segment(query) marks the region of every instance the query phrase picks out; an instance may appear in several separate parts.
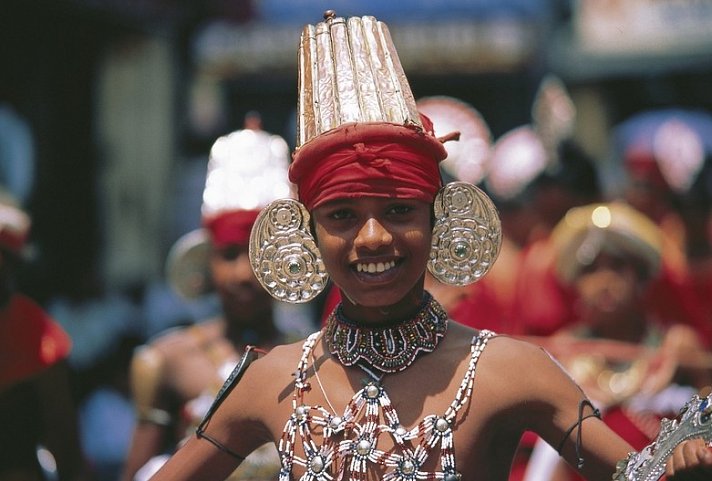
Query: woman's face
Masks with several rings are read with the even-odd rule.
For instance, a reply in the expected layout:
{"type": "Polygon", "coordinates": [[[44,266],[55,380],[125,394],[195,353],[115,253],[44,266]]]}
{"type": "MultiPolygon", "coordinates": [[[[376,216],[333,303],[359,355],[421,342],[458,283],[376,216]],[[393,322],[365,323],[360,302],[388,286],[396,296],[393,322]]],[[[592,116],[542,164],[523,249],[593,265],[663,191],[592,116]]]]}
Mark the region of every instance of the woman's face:
{"type": "MultiPolygon", "coordinates": [[[[400,304],[405,311],[411,304],[420,302],[424,274],[430,250],[431,238],[431,205],[417,200],[363,197],[356,199],[348,199],[331,201],[315,209],[313,214],[318,245],[326,267],[332,279],[346,295],[345,309],[351,304],[351,313],[358,306],[383,308],[400,304]]],[[[396,315],[395,310],[383,311],[396,315]]]]}

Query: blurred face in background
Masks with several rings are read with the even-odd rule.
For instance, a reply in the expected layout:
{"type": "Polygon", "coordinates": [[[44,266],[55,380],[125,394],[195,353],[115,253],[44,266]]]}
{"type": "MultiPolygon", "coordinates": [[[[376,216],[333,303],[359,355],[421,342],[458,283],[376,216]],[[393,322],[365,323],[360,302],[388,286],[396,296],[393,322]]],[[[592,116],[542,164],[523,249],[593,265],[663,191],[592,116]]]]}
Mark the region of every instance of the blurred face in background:
{"type": "Polygon", "coordinates": [[[616,327],[616,323],[625,323],[632,315],[640,310],[645,283],[642,276],[636,260],[624,254],[601,251],[592,263],[582,268],[574,283],[574,287],[578,297],[578,306],[581,319],[586,325],[592,328],[605,328],[616,327]]]}
{"type": "Polygon", "coordinates": [[[265,316],[269,316],[271,304],[271,296],[263,289],[254,275],[250,263],[247,244],[233,244],[213,248],[211,259],[211,268],[213,284],[220,298],[225,316],[229,322],[235,321],[245,324],[250,324],[264,320],[265,316]]]}

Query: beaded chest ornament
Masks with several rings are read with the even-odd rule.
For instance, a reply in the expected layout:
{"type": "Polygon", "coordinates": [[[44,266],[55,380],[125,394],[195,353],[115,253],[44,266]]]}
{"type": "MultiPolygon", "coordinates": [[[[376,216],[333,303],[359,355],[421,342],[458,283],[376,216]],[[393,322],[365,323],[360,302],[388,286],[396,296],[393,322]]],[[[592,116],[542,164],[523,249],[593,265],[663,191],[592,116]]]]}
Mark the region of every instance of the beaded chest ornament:
{"type": "Polygon", "coordinates": [[[321,332],[313,333],[304,344],[302,356],[297,369],[293,399],[293,412],[286,424],[278,446],[282,464],[279,481],[291,481],[294,464],[306,468],[299,481],[333,481],[337,480],[366,481],[369,466],[385,468],[384,481],[440,480],[457,481],[461,476],[456,469],[453,427],[458,413],[468,401],[472,392],[477,362],[489,339],[494,336],[493,332],[484,330],[472,339],[469,365],[453,401],[444,414],[430,414],[409,430],[400,424],[398,415],[385,389],[378,378],[370,380],[352,398],[340,415],[321,406],[305,404],[304,396],[311,388],[307,378],[308,361],[314,346],[320,338],[321,332]],[[426,462],[439,451],[439,470],[434,472],[425,471],[426,462]],[[379,440],[389,437],[393,448],[386,451],[379,449],[379,440]],[[303,455],[295,454],[295,447],[298,442],[303,455]],[[317,436],[322,438],[321,446],[317,442],[317,436]]]}

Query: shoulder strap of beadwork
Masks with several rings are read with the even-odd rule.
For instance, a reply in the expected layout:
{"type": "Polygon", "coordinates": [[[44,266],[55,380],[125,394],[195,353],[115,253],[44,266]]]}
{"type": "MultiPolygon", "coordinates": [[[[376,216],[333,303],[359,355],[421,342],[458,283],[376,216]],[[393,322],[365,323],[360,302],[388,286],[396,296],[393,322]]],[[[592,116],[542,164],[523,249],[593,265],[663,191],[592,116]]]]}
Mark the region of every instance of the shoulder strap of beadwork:
{"type": "Polygon", "coordinates": [[[472,338],[471,345],[471,352],[470,359],[467,371],[456,394],[455,398],[446,412],[445,417],[448,421],[453,421],[458,412],[467,402],[471,395],[474,383],[476,369],[479,358],[487,343],[491,338],[496,336],[495,332],[488,330],[482,330],[472,338]]]}
{"type": "Polygon", "coordinates": [[[295,379],[295,389],[300,390],[306,386],[306,375],[308,360],[314,346],[321,335],[322,331],[317,331],[308,336],[303,344],[301,357],[298,364],[295,379]]]}

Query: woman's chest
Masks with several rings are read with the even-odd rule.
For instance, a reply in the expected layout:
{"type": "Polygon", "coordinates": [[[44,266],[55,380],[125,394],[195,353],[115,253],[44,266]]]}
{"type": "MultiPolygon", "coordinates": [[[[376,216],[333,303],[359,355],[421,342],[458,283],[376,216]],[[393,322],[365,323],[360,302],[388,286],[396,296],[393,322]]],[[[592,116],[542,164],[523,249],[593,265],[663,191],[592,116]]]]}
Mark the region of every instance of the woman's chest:
{"type": "MultiPolygon", "coordinates": [[[[507,423],[499,430],[489,420],[506,417],[497,405],[489,402],[479,406],[468,382],[443,382],[443,387],[430,388],[424,381],[420,386],[411,382],[389,382],[387,377],[380,381],[364,377],[357,389],[337,388],[347,383],[334,383],[331,389],[326,389],[327,381],[311,377],[301,394],[282,404],[272,424],[275,439],[294,479],[318,479],[325,473],[332,477],[347,479],[421,479],[432,476],[455,480],[458,475],[467,480],[466,472],[477,472],[479,477],[492,470],[489,465],[495,456],[508,468],[520,434],[507,423]],[[492,450],[496,439],[499,443],[496,451],[492,450]]],[[[468,479],[501,479],[489,477],[468,479]]]]}

